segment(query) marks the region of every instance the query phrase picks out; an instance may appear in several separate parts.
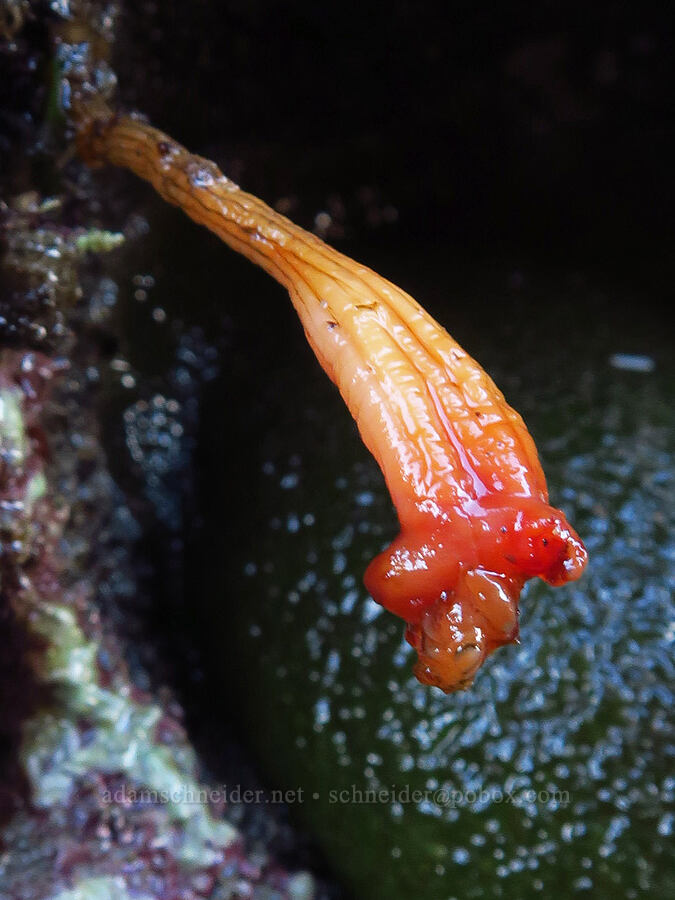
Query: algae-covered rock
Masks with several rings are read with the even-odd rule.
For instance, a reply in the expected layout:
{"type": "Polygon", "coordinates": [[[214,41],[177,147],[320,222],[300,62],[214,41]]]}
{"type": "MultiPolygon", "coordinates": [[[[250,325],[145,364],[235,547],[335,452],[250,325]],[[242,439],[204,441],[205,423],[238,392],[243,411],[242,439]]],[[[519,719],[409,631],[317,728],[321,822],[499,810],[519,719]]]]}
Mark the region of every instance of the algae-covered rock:
{"type": "MultiPolygon", "coordinates": [[[[221,788],[211,782],[182,722],[183,713],[164,671],[148,673],[142,662],[159,657],[153,638],[141,632],[140,610],[147,601],[146,579],[154,564],[139,546],[144,524],[154,521],[149,507],[162,486],[147,480],[155,495],[125,498],[112,476],[102,442],[109,394],[133,389],[153,399],[149,406],[135,396],[138,415],[114,423],[123,442],[134,430],[136,455],[149,473],[175,479],[187,462],[175,451],[197,405],[196,388],[182,379],[181,404],[170,399],[160,428],[156,386],[133,376],[121,350],[120,323],[115,311],[120,285],[135,276],[119,258],[104,275],[100,258],[144,231],[140,227],[114,231],[96,226],[102,200],[56,124],[45,95],[67,66],[86,68],[90,38],[111,40],[117,4],[75,3],[13,3],[0,11],[0,344],[0,897],[4,900],[87,900],[258,896],[270,900],[313,897],[316,883],[307,871],[288,872],[271,851],[277,825],[259,814],[257,836],[238,828],[221,788]],[[74,45],[57,38],[64,22],[74,27],[74,45]],[[158,464],[171,460],[170,474],[158,464]],[[165,452],[169,433],[175,443],[165,452]]],[[[177,322],[172,341],[186,353],[191,341],[177,322]]]]}
{"type": "MultiPolygon", "coordinates": [[[[416,683],[410,672],[414,654],[404,641],[401,624],[368,599],[360,580],[366,564],[392,536],[395,525],[380,473],[361,446],[340,400],[293,342],[276,353],[284,378],[256,375],[257,360],[241,372],[254,398],[248,423],[228,418],[222,443],[210,448],[205,490],[211,563],[224,551],[226,568],[204,604],[216,669],[228,676],[221,693],[240,697],[242,715],[273,785],[302,791],[293,811],[316,832],[331,863],[359,897],[433,898],[672,895],[675,885],[668,863],[672,829],[673,588],[675,486],[673,468],[672,363],[665,347],[637,327],[623,329],[622,315],[590,287],[561,273],[510,280],[499,270],[488,276],[470,275],[454,289],[454,308],[430,299],[467,348],[482,360],[529,423],[542,453],[553,500],[562,506],[587,543],[591,562],[583,580],[560,590],[531,582],[522,597],[521,643],[496,652],[468,692],[447,696],[416,683]],[[642,372],[627,371],[616,350],[644,352],[649,345],[652,354],[642,372]],[[295,378],[284,369],[286,357],[299,352],[295,378]],[[568,327],[559,332],[561,309],[568,327]]],[[[407,286],[420,298],[424,281],[448,282],[442,261],[414,255],[407,286]]],[[[237,381],[227,380],[210,412],[217,419],[237,381]]]]}

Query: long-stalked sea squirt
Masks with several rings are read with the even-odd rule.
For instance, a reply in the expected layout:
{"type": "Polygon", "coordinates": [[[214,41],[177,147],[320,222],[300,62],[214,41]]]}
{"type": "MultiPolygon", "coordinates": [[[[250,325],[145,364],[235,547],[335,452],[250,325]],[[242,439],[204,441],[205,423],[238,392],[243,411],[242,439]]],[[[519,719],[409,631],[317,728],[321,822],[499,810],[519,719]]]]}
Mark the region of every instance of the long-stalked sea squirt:
{"type": "Polygon", "coordinates": [[[518,637],[517,602],[525,580],[537,576],[555,586],[580,577],[587,560],[585,548],[561,511],[549,506],[546,482],[534,444],[519,414],[511,408],[488,375],[414,299],[375,272],[340,253],[238,187],[211,162],[190,152],[139,118],[101,111],[81,117],[77,141],[81,156],[91,164],[110,163],[128,168],[152,184],[159,194],[285,285],[320,364],[339,389],[367,446],[382,469],[400,520],[400,535],[366,568],[365,585],[375,600],[407,622],[406,638],[419,654],[414,672],[419,680],[448,692],[469,686],[488,653],[518,637]]]}

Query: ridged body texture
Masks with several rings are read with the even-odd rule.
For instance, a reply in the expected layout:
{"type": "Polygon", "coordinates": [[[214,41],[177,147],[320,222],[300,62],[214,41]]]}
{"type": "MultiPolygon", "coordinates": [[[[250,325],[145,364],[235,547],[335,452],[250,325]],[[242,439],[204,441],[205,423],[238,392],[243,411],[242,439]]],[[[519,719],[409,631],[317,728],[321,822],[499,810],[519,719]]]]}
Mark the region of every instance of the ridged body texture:
{"type": "Polygon", "coordinates": [[[518,635],[517,603],[524,581],[537,575],[555,586],[579,577],[586,563],[586,550],[562,513],[549,505],[545,478],[532,440],[519,414],[511,408],[487,374],[413,298],[379,275],[338,252],[236,186],[212,162],[191,154],[164,134],[136,119],[112,117],[87,123],[78,136],[81,154],[91,163],[108,162],[128,168],[151,183],[159,194],[268,272],[286,287],[319,362],[340,390],[365,443],[381,467],[398,513],[401,531],[390,547],[370,562],[364,581],[374,599],[407,622],[407,638],[420,656],[414,671],[420,680],[449,691],[468,686],[485,657],[496,647],[514,640],[518,635]]]}

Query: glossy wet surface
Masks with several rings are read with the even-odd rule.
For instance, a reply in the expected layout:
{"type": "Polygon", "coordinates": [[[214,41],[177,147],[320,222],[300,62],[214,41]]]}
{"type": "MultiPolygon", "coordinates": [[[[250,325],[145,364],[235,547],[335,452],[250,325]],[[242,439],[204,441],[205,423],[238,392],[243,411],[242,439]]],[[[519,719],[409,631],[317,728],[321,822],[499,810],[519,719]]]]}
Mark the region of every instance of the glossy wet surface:
{"type": "Polygon", "coordinates": [[[303,791],[291,810],[316,833],[336,871],[364,898],[379,890],[404,899],[420,888],[431,898],[558,895],[606,895],[668,894],[669,876],[664,862],[672,828],[672,752],[673,524],[672,366],[666,341],[648,320],[634,321],[630,285],[578,273],[448,264],[432,254],[406,250],[396,260],[359,257],[399,283],[430,309],[487,369],[527,422],[539,447],[553,502],[562,507],[585,540],[592,560],[582,581],[557,590],[532,581],[521,599],[521,644],[495,652],[468,693],[448,697],[418,684],[410,673],[414,652],[404,643],[401,625],[368,598],[361,582],[364,567],[393,535],[396,524],[380,474],[362,447],[341,402],[304,347],[281,292],[244,279],[227,290],[232,301],[258,288],[257,303],[233,310],[233,348],[221,377],[208,393],[199,461],[207,522],[201,559],[223,564],[215,579],[203,569],[194,583],[196,605],[213,639],[210,689],[222,692],[223,704],[237,704],[271,786],[303,791]]]}

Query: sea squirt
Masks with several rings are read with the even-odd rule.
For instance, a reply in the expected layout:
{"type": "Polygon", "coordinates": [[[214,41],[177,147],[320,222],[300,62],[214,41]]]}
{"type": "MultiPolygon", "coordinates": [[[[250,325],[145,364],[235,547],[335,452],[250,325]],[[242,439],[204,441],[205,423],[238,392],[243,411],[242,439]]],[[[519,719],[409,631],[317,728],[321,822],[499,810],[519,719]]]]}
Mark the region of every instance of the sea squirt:
{"type": "Polygon", "coordinates": [[[407,623],[406,637],[418,654],[416,678],[448,692],[469,686],[482,662],[496,648],[517,639],[517,601],[525,580],[537,576],[556,586],[580,577],[587,561],[586,549],[561,512],[549,505],[545,478],[532,440],[519,414],[511,408],[487,374],[413,298],[379,275],[328,246],[226,178],[214,163],[193,154],[137,117],[120,117],[101,110],[81,117],[77,144],[84,159],[94,165],[106,162],[126,167],[151,183],[161,195],[269,273],[287,289],[320,364],[340,390],[365,443],[381,467],[398,514],[401,533],[366,569],[365,584],[374,599],[407,623]]]}

